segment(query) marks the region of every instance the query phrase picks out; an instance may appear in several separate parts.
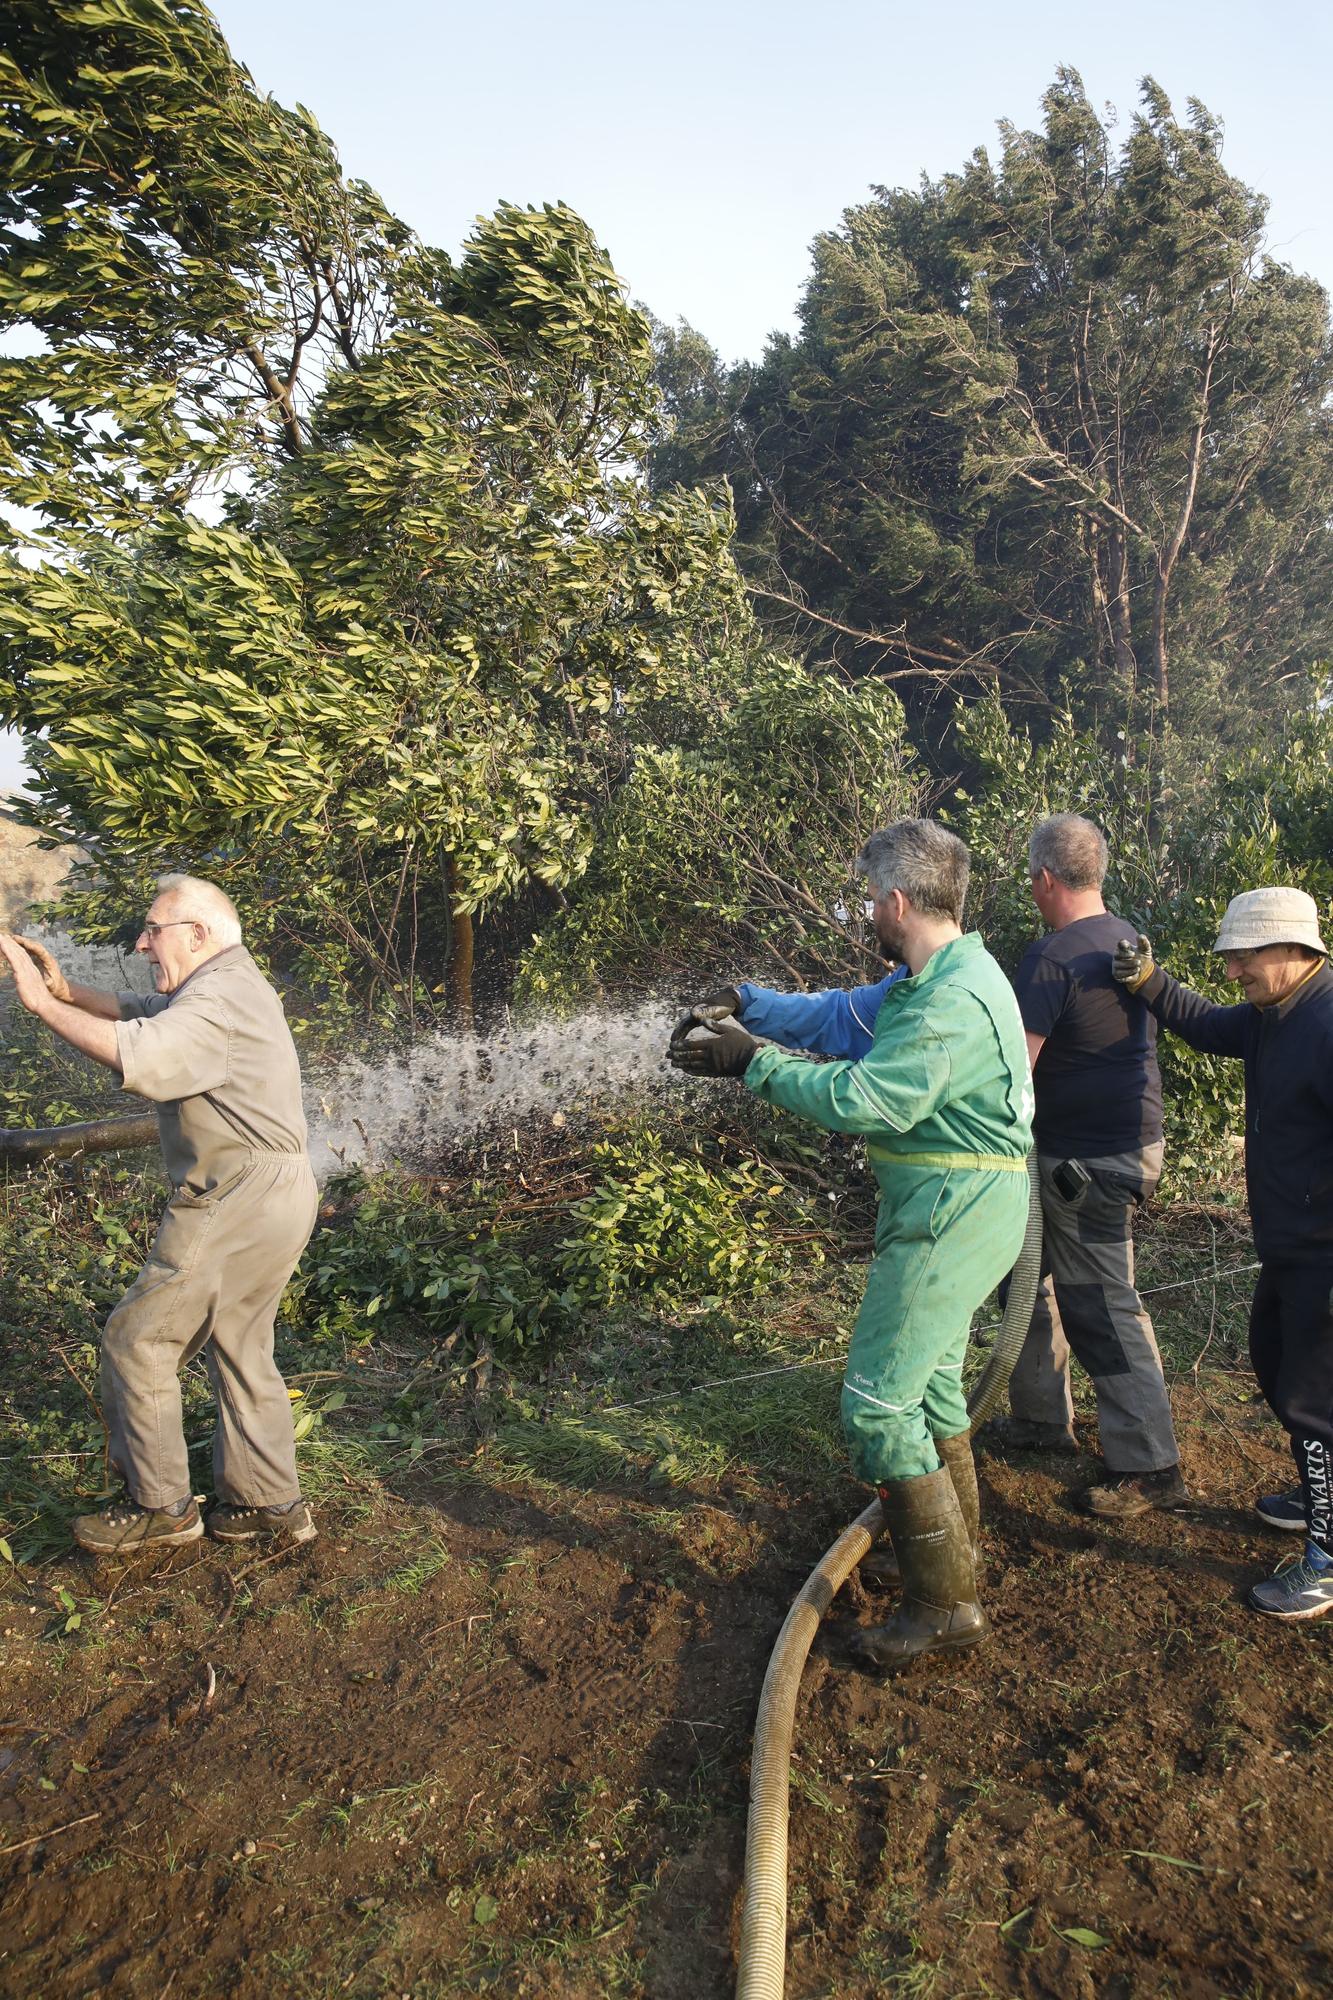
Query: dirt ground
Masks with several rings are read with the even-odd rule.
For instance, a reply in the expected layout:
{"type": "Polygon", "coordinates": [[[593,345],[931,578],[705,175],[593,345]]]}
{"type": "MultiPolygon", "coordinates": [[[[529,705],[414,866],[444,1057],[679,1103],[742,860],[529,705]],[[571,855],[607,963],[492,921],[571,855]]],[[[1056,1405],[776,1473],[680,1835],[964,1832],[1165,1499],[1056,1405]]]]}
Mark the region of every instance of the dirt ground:
{"type": "MultiPolygon", "coordinates": [[[[755,1701],[775,1634],[808,1569],[863,1502],[849,1483],[844,1512],[796,1493],[506,1491],[431,1477],[422,1465],[396,1501],[324,1505],[319,1541],[273,1559],[205,1544],[92,1576],[74,1560],[3,1600],[5,1683],[0,1753],[0,1991],[9,1996],[200,1996],[497,1994],[703,2000],[731,1992],[743,1874],[747,1769],[755,1701]],[[92,1587],[102,1610],[67,1634],[65,1620],[92,1587]]],[[[1070,1509],[1090,1461],[983,1457],[988,1599],[997,1633],[985,1652],[883,1684],[850,1668],[845,1634],[878,1609],[853,1582],[835,1605],[805,1673],[793,1769],[788,1992],[796,1999],[885,1995],[1296,1996],[1333,1990],[1328,1821],[1333,1622],[1284,1628],[1243,1609],[1242,1588],[1288,1550],[1246,1510],[1253,1493],[1290,1480],[1279,1432],[1246,1401],[1247,1381],[1212,1377],[1206,1406],[1187,1384],[1176,1400],[1194,1506],[1105,1530],[1070,1509]]]]}

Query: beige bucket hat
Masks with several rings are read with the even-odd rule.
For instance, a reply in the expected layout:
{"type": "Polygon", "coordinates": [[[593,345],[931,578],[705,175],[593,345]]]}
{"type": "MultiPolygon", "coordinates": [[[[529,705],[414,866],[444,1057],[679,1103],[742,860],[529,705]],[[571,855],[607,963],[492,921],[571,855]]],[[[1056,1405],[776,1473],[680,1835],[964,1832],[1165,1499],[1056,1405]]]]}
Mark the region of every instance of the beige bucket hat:
{"type": "Polygon", "coordinates": [[[1227,906],[1214,950],[1220,953],[1253,949],[1276,943],[1301,944],[1327,956],[1328,948],[1320,937],[1317,907],[1311,895],[1291,887],[1269,887],[1244,892],[1234,897],[1227,906]]]}

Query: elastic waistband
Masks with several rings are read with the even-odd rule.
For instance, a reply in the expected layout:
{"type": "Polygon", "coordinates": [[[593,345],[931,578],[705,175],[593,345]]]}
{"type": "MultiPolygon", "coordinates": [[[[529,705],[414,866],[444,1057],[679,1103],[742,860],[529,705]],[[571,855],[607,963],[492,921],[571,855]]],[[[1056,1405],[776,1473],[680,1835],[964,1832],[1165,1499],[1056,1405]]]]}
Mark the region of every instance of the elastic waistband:
{"type": "MultiPolygon", "coordinates": [[[[223,1170],[212,1191],[232,1185],[259,1165],[269,1162],[281,1163],[293,1167],[310,1167],[308,1155],[304,1152],[256,1148],[238,1148],[229,1152],[222,1164],[223,1170]]],[[[190,1186],[190,1181],[186,1179],[173,1184],[179,1188],[190,1186]]]]}
{"type": "Polygon", "coordinates": [[[965,1152],[914,1152],[872,1144],[867,1147],[868,1157],[876,1164],[904,1164],[913,1166],[968,1170],[995,1170],[1026,1174],[1028,1163],[1027,1158],[965,1152]]]}

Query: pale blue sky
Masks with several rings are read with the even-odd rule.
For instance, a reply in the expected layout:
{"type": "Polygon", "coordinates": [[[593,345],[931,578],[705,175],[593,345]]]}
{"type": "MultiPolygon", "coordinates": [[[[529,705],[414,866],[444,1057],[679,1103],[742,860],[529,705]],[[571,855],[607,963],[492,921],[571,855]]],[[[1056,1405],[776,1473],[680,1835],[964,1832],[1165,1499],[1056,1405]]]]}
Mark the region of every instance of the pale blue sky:
{"type": "MultiPolygon", "coordinates": [[[[935,8],[892,0],[712,0],[646,6],[639,0],[589,0],[560,9],[520,0],[486,6],[406,0],[214,0],[224,33],[261,88],[310,107],[338,145],[347,172],[366,179],[429,241],[455,251],[477,215],[504,198],[523,203],[562,199],[577,207],[606,246],[633,294],[664,319],[688,318],[730,359],[760,354],[767,332],[791,325],[812,238],[877,183],[904,186],[958,167],[977,145],[994,146],[997,119],[1037,126],[1041,94],[1061,62],[1079,69],[1094,104],[1114,103],[1126,130],[1143,73],[1154,75],[1182,112],[1195,95],[1226,123],[1229,168],[1271,198],[1270,243],[1274,253],[1333,288],[1333,203],[1327,155],[1333,86],[1333,9],[1301,0],[1152,0],[1077,11],[1049,0],[961,0],[935,8]]],[[[15,746],[0,742],[0,786],[15,781],[15,746]]]]}
{"type": "Polygon", "coordinates": [[[1038,0],[958,0],[936,7],[893,0],[677,0],[590,0],[561,7],[507,0],[489,6],[425,0],[213,0],[225,34],[262,89],[309,106],[339,146],[346,169],[374,184],[390,206],[431,242],[455,250],[476,214],[505,199],[526,203],[563,198],[579,210],[606,246],[633,293],[664,319],[689,318],[729,359],[760,353],[767,331],[790,324],[812,237],[876,184],[903,185],[958,167],[977,145],[993,145],[997,119],[1037,125],[1041,94],[1061,62],[1079,69],[1094,104],[1114,103],[1126,128],[1143,74],[1152,73],[1183,110],[1194,95],[1226,122],[1228,166],[1273,198],[1272,235],[1277,253],[1333,286],[1333,228],[1327,146],[1333,83],[1333,10],[1326,5],[1227,0],[1132,0],[1092,10],[1038,0]]]}

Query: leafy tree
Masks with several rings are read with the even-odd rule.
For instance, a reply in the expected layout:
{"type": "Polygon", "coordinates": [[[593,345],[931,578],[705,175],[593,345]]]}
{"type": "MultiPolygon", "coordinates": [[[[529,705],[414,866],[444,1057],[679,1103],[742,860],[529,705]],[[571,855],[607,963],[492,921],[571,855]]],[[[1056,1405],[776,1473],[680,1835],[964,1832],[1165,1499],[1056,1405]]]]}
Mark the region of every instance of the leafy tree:
{"type": "Polygon", "coordinates": [[[528,893],[559,897],[586,867],[598,814],[623,780],[637,737],[715,655],[735,674],[751,630],[728,553],[729,511],[698,491],[650,495],[638,473],[656,403],[649,333],[584,224],[567,208],[503,209],[477,229],[458,264],[415,243],[366,190],[347,184],[314,121],[259,99],[203,8],[158,0],[20,8],[20,34],[3,70],[17,199],[4,240],[10,303],[48,343],[12,368],[4,392],[17,420],[2,492],[59,534],[60,560],[34,570],[18,549],[0,567],[3,715],[30,732],[42,828],[98,849],[97,917],[125,877],[165,858],[194,860],[241,890],[271,941],[327,986],[348,978],[411,1010],[442,989],[470,1016],[474,916],[528,893]],[[223,469],[232,474],[222,522],[202,519],[184,504],[223,469]],[[183,111],[192,91],[202,101],[195,131],[183,111]]]}
{"type": "Polygon", "coordinates": [[[676,991],[710,964],[718,976],[755,978],[786,988],[822,987],[873,979],[883,970],[860,913],[865,890],[851,878],[851,861],[866,837],[880,825],[923,809],[924,775],[907,737],[905,710],[893,692],[872,681],[849,686],[832,677],[817,680],[789,660],[770,657],[755,664],[747,685],[706,734],[642,749],[602,824],[588,872],[566,915],[544,929],[522,961],[518,993],[547,1007],[622,988],[676,991]]]}
{"type": "Polygon", "coordinates": [[[1328,399],[1333,370],[1326,298],[1318,286],[1263,255],[1264,201],[1223,169],[1218,124],[1195,102],[1184,125],[1153,82],[1118,154],[1073,71],[1062,69],[1047,96],[1041,134],[1003,127],[999,162],[978,151],[962,171],[912,191],[882,190],[817,241],[797,339],[773,339],[762,365],[726,373],[688,328],[659,337],[660,373],[678,427],[656,463],[671,480],[726,474],[736,495],[745,567],[769,626],[926,695],[936,686],[994,687],[1011,699],[1059,707],[1067,681],[1082,713],[1122,722],[1143,714],[1275,711],[1298,701],[1333,635],[1326,494],[1333,465],[1328,399]]]}
{"type": "Polygon", "coordinates": [[[306,110],[288,111],[257,92],[206,8],[189,0],[10,0],[0,61],[0,329],[23,328],[39,351],[5,361],[0,376],[5,496],[40,511],[47,524],[132,528],[237,465],[258,470],[304,448],[309,401],[331,365],[352,369],[376,345],[391,314],[391,283],[414,240],[365,184],[343,180],[333,146],[306,110]]]}

